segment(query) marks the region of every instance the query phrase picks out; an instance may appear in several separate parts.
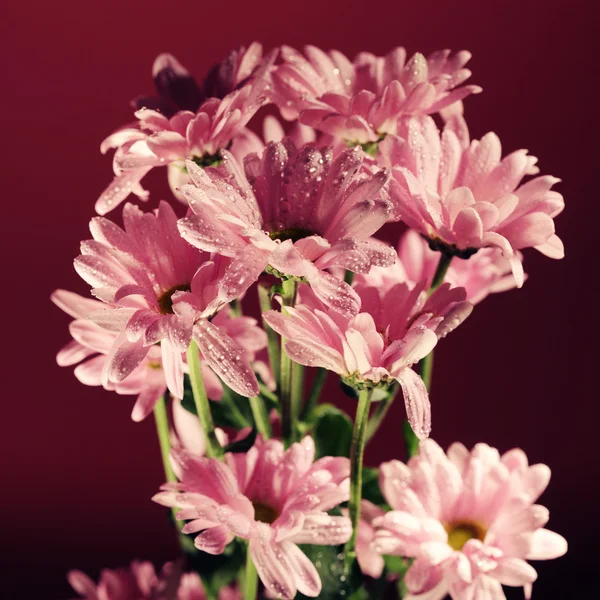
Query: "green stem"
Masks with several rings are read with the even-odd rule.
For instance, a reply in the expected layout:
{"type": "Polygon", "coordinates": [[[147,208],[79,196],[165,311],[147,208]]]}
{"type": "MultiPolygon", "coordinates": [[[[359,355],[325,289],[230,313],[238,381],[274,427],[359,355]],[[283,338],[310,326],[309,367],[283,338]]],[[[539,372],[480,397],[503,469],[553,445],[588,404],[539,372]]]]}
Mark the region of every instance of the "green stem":
{"type": "Polygon", "coordinates": [[[303,405],[304,389],[304,374],[305,370],[304,366],[296,362],[292,362],[292,382],[291,401],[293,409],[293,415],[297,417],[301,413],[303,405]]]}
{"type": "Polygon", "coordinates": [[[189,369],[190,381],[196,408],[199,419],[207,441],[207,453],[208,457],[223,458],[223,452],[216,435],[210,407],[203,380],[198,347],[193,339],[187,351],[187,361],[189,369]]]}
{"type": "MultiPolygon", "coordinates": [[[[169,423],[165,397],[163,395],[155,405],[154,413],[157,435],[159,443],[164,471],[167,482],[171,483],[177,481],[176,477],[169,458],[171,449],[169,423]]],[[[185,523],[175,517],[179,509],[173,508],[171,512],[176,527],[178,532],[178,537],[182,550],[186,551],[189,550],[187,542],[189,540],[180,532],[185,523]]]]}
{"type": "Polygon", "coordinates": [[[223,393],[220,403],[220,407],[226,407],[228,415],[228,419],[231,425],[240,430],[248,426],[248,419],[240,410],[237,405],[232,396],[232,390],[226,386],[224,386],[223,393]]]}
{"type": "Polygon", "coordinates": [[[414,432],[409,422],[406,420],[403,425],[403,431],[404,435],[407,458],[411,458],[417,454],[419,447],[419,439],[414,432]]]}
{"type": "Polygon", "coordinates": [[[260,394],[265,398],[276,404],[279,404],[279,399],[276,394],[269,389],[265,384],[259,381],[259,386],[260,394]]]}
{"type": "Polygon", "coordinates": [[[434,354],[432,350],[431,352],[420,361],[420,375],[428,391],[432,390],[431,389],[432,374],[433,368],[434,354]]]}
{"type": "MultiPolygon", "coordinates": [[[[294,406],[292,402],[292,362],[285,350],[285,340],[282,339],[281,348],[280,371],[280,396],[281,408],[282,436],[287,446],[295,441],[295,423],[294,406]]],[[[296,297],[297,287],[297,282],[293,279],[282,280],[282,312],[285,312],[285,308],[294,306],[296,297]]]]}
{"type": "MultiPolygon", "coordinates": [[[[443,283],[453,257],[442,252],[429,289],[427,293],[428,297],[443,283]]],[[[430,353],[421,360],[419,364],[421,377],[427,390],[431,391],[431,386],[434,354],[432,350],[430,353]]],[[[413,456],[418,452],[419,441],[408,422],[404,423],[404,434],[407,453],[408,458],[413,456]]]]}
{"type": "Polygon", "coordinates": [[[258,588],[258,577],[256,569],[252,561],[250,550],[248,545],[247,549],[246,566],[243,581],[243,600],[256,600],[258,588]]]}
{"type": "Polygon", "coordinates": [[[451,263],[453,256],[442,252],[437,266],[432,281],[431,285],[428,291],[428,297],[443,283],[448,269],[451,263]]]}
{"type": "Polygon", "coordinates": [[[366,444],[370,441],[378,430],[394,400],[399,390],[399,385],[394,385],[389,391],[387,397],[376,405],[376,409],[371,419],[368,421],[366,433],[366,444]]]}
{"type": "Polygon", "coordinates": [[[315,375],[308,398],[301,415],[302,420],[308,419],[317,405],[321,393],[327,378],[328,372],[325,368],[319,367],[315,375]]]}
{"type": "Polygon", "coordinates": [[[250,404],[255,424],[258,431],[265,439],[269,439],[272,435],[272,431],[270,421],[263,399],[259,396],[255,396],[248,399],[250,404]]]}
{"type": "MultiPolygon", "coordinates": [[[[279,339],[277,334],[263,319],[263,327],[267,335],[269,360],[272,372],[276,382],[277,390],[280,386],[280,382],[279,378],[280,374],[280,352],[279,339]]],[[[268,288],[263,285],[258,285],[258,290],[259,302],[261,314],[266,312],[272,309],[268,288]]]]}
{"type": "Polygon", "coordinates": [[[355,548],[357,538],[360,515],[360,509],[362,493],[362,472],[366,430],[371,402],[371,391],[364,389],[359,392],[359,396],[354,425],[352,437],[352,443],[350,453],[351,470],[350,481],[350,496],[348,506],[353,529],[352,534],[345,547],[346,561],[347,566],[351,565],[356,555],[355,548]]]}
{"type": "Polygon", "coordinates": [[[344,276],[344,282],[351,286],[353,282],[355,274],[353,271],[346,270],[344,276]]]}
{"type": "Polygon", "coordinates": [[[159,442],[163,466],[167,482],[176,482],[177,480],[171,465],[169,457],[171,448],[170,441],[170,435],[168,417],[165,398],[163,395],[155,405],[154,412],[157,434],[159,442]]]}

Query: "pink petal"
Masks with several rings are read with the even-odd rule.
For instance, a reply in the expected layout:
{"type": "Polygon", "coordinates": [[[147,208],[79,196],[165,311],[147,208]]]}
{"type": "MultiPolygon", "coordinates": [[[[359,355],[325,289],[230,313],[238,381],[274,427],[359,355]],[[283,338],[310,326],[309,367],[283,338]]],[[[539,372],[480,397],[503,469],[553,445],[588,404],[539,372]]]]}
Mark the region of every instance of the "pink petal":
{"type": "Polygon", "coordinates": [[[259,394],[258,382],[251,367],[241,348],[217,327],[205,319],[200,319],[194,327],[193,337],[207,362],[211,367],[223,380],[227,385],[240,394],[249,397],[259,394]]]}
{"type": "Polygon", "coordinates": [[[287,600],[292,600],[296,594],[296,586],[293,575],[288,566],[280,557],[276,545],[272,540],[272,535],[267,525],[259,524],[260,531],[258,537],[250,540],[249,547],[252,559],[261,580],[269,592],[276,597],[281,597],[287,600]]]}
{"type": "Polygon", "coordinates": [[[228,532],[227,528],[223,526],[218,526],[205,530],[195,538],[194,543],[196,548],[209,554],[216,555],[222,554],[226,546],[232,541],[234,536],[228,532]]]}
{"type": "Polygon", "coordinates": [[[314,565],[298,547],[297,545],[289,541],[284,541],[278,544],[278,549],[281,553],[284,560],[294,576],[296,585],[298,591],[308,597],[318,597],[321,591],[321,581],[318,573],[314,565]]]}
{"type": "Polygon", "coordinates": [[[431,408],[427,390],[420,376],[415,373],[412,369],[406,368],[397,379],[401,386],[405,402],[407,417],[412,428],[415,434],[421,439],[428,437],[431,430],[431,408]]]}
{"type": "Polygon", "coordinates": [[[556,259],[560,259],[564,258],[565,254],[563,242],[561,240],[556,234],[553,234],[545,243],[540,245],[536,245],[534,248],[546,256],[550,258],[556,259]]]}
{"type": "Polygon", "coordinates": [[[531,540],[531,546],[526,558],[530,560],[547,560],[557,558],[563,555],[567,552],[568,546],[567,542],[561,535],[546,529],[539,529],[533,533],[531,540]]]}
{"type": "Polygon", "coordinates": [[[498,560],[498,566],[490,574],[494,577],[499,580],[501,584],[508,586],[519,587],[533,583],[537,578],[537,574],[534,568],[525,561],[516,557],[503,557],[498,560]]]}

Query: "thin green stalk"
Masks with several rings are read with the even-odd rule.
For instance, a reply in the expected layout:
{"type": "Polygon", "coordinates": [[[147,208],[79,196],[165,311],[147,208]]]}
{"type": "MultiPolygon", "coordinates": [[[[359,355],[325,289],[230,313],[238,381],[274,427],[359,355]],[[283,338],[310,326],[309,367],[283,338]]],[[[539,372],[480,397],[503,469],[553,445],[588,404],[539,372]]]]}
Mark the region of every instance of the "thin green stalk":
{"type": "Polygon", "coordinates": [[[411,458],[417,454],[419,447],[419,439],[414,432],[409,422],[406,420],[403,425],[403,431],[404,435],[407,458],[411,458]]]}
{"type": "MultiPolygon", "coordinates": [[[[267,334],[268,346],[268,354],[271,368],[278,390],[280,387],[280,353],[279,338],[276,332],[263,320],[263,328],[267,334]]],[[[260,310],[262,314],[272,309],[268,288],[262,285],[258,285],[258,291],[260,310]]]]}
{"type": "Polygon", "coordinates": [[[169,457],[171,448],[170,441],[170,435],[168,417],[165,398],[163,395],[155,405],[154,412],[157,434],[159,442],[163,466],[167,482],[176,482],[177,480],[171,465],[169,457]]]}
{"type": "MultiPolygon", "coordinates": [[[[441,253],[439,261],[430,287],[427,293],[429,297],[443,282],[452,260],[452,255],[441,253]]],[[[427,389],[429,391],[431,387],[431,383],[433,364],[433,351],[420,361],[420,373],[427,389]]]]}
{"type": "Polygon", "coordinates": [[[293,415],[297,416],[302,412],[304,393],[304,374],[305,370],[304,366],[296,362],[292,362],[292,382],[291,401],[293,409],[293,415]]]}
{"type": "Polygon", "coordinates": [[[256,396],[249,398],[249,401],[256,427],[259,433],[266,439],[270,438],[272,435],[272,430],[265,404],[263,400],[260,396],[256,396]]]}
{"type": "Polygon", "coordinates": [[[301,419],[306,420],[311,414],[317,405],[321,393],[327,378],[328,372],[325,368],[319,367],[315,375],[308,398],[302,412],[301,419]]]}
{"type": "MultiPolygon", "coordinates": [[[[154,413],[156,428],[166,480],[170,483],[178,481],[171,465],[169,457],[171,449],[169,424],[165,398],[163,395],[155,405],[154,413]]],[[[181,534],[181,530],[184,525],[183,521],[177,519],[176,516],[178,509],[174,508],[171,511],[175,525],[177,529],[179,541],[183,551],[188,550],[187,538],[181,534]]]]}
{"type": "Polygon", "coordinates": [[[354,424],[350,454],[351,469],[350,482],[349,513],[352,524],[353,531],[351,536],[345,547],[346,561],[347,566],[351,565],[356,555],[355,551],[360,515],[360,509],[362,493],[362,472],[366,430],[371,402],[371,390],[364,389],[359,392],[359,397],[354,424]]]}
{"type": "Polygon", "coordinates": [[[453,256],[442,252],[435,272],[432,281],[431,285],[428,291],[428,297],[443,283],[448,269],[451,263],[453,256]]]}
{"type": "Polygon", "coordinates": [[[207,454],[209,457],[222,458],[224,454],[216,435],[210,407],[203,380],[198,347],[193,339],[187,351],[187,361],[189,369],[190,381],[196,408],[199,419],[207,441],[207,454]]]}
{"type": "Polygon", "coordinates": [[[366,444],[370,441],[378,430],[385,418],[389,409],[391,406],[399,390],[399,385],[395,385],[389,389],[387,397],[376,405],[375,411],[371,419],[368,421],[366,433],[366,444]]]}
{"type": "Polygon", "coordinates": [[[354,279],[355,273],[352,271],[346,270],[344,276],[344,280],[348,285],[352,285],[354,279]]]}
{"type": "MultiPolygon", "coordinates": [[[[285,340],[282,339],[281,347],[280,370],[280,396],[281,408],[282,436],[287,446],[295,441],[295,423],[294,406],[292,402],[292,362],[285,350],[284,344],[285,340]]],[[[282,281],[282,312],[285,312],[285,308],[294,306],[296,297],[297,287],[297,281],[292,279],[282,281]]]]}
{"type": "Polygon", "coordinates": [[[433,367],[434,355],[433,350],[429,354],[420,361],[420,375],[428,391],[430,391],[431,387],[433,367]]]}
{"type": "Polygon", "coordinates": [[[263,383],[259,381],[259,386],[260,394],[265,398],[276,404],[279,404],[279,399],[276,394],[272,391],[263,383]]]}
{"type": "Polygon", "coordinates": [[[232,392],[229,387],[224,387],[223,394],[220,403],[221,407],[227,407],[228,418],[232,426],[239,430],[242,429],[248,425],[247,417],[243,414],[232,397],[232,392]]]}
{"type": "MultiPolygon", "coordinates": [[[[436,289],[443,283],[447,272],[452,260],[453,256],[442,252],[430,287],[427,293],[430,297],[436,289]]],[[[431,385],[434,355],[433,350],[419,362],[420,374],[427,390],[431,391],[431,385]]],[[[408,457],[414,456],[418,450],[419,441],[408,422],[404,423],[404,434],[407,453],[408,457]]]]}
{"type": "Polygon", "coordinates": [[[258,588],[258,577],[256,569],[252,561],[250,550],[248,546],[247,551],[246,566],[243,579],[243,600],[256,600],[258,588]]]}

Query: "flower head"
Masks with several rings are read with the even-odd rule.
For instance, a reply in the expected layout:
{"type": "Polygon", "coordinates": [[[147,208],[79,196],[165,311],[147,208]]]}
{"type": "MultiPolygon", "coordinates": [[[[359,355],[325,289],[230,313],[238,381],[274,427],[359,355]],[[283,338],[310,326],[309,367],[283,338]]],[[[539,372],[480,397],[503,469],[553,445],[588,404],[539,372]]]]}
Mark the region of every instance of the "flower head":
{"type": "Polygon", "coordinates": [[[389,136],[379,144],[379,162],[392,169],[389,195],[397,206],[398,214],[409,226],[427,237],[443,251],[468,257],[482,247],[498,247],[510,262],[518,287],[523,283],[523,268],[517,250],[532,246],[551,258],[562,258],[564,254],[562,243],[556,234],[553,220],[564,208],[563,196],[550,188],[559,180],[549,176],[538,176],[521,185],[524,176],[537,174],[536,159],[523,150],[518,150],[501,159],[501,144],[497,136],[490,132],[480,140],[468,141],[468,132],[460,116],[449,121],[441,135],[432,118],[426,117],[420,119],[410,118],[403,123],[396,136],[389,136]]]}
{"type": "Polygon", "coordinates": [[[383,58],[363,51],[352,62],[340,52],[334,50],[327,53],[313,46],[306,46],[304,55],[293,48],[285,46],[280,49],[283,62],[273,73],[274,99],[286,119],[294,119],[299,117],[300,121],[335,137],[352,143],[367,144],[379,141],[386,134],[395,134],[402,117],[435,113],[459,101],[467,95],[481,91],[479,87],[472,85],[459,87],[472,73],[464,67],[470,58],[470,52],[462,51],[452,56],[449,50],[436,52],[426,58],[418,52],[407,61],[407,54],[404,48],[398,46],[383,58]]]}
{"type": "MultiPolygon", "coordinates": [[[[367,274],[359,274],[354,279],[354,287],[366,285],[386,294],[395,284],[406,282],[412,286],[423,280],[431,285],[440,256],[439,252],[431,250],[426,239],[414,230],[409,230],[400,238],[397,249],[398,258],[392,267],[375,267],[367,274]]],[[[502,256],[502,252],[497,248],[484,248],[468,259],[455,258],[450,264],[444,280],[454,287],[463,287],[466,292],[466,299],[473,304],[480,302],[489,294],[508,290],[515,287],[516,283],[511,273],[510,263],[502,256]]]]}
{"type": "Polygon", "coordinates": [[[314,566],[296,544],[336,545],[347,541],[351,533],[351,523],[347,517],[331,516],[326,512],[348,499],[349,460],[341,457],[325,457],[314,462],[315,446],[311,438],[307,437],[285,451],[281,441],[259,441],[245,454],[227,454],[225,463],[212,459],[195,457],[183,451],[173,451],[173,459],[181,471],[181,482],[167,485],[153,499],[161,504],[181,509],[176,517],[189,521],[182,530],[186,533],[202,532],[195,538],[196,548],[212,554],[221,554],[226,546],[236,537],[249,540],[249,550],[260,577],[269,592],[286,599],[292,599],[297,591],[312,597],[318,596],[321,588],[320,578],[314,566]]]}
{"type": "Polygon", "coordinates": [[[177,173],[185,170],[184,160],[190,158],[203,166],[214,164],[219,161],[218,151],[230,147],[232,152],[242,155],[261,146],[258,137],[245,128],[254,114],[267,100],[266,90],[268,86],[270,69],[276,54],[272,53],[261,62],[261,47],[254,44],[246,51],[239,51],[215,69],[205,84],[205,91],[199,88],[185,69],[171,55],[160,55],[155,63],[155,79],[160,97],[155,101],[135,101],[139,108],[135,111],[136,122],[114,132],[101,145],[102,153],[116,147],[113,163],[115,178],[98,199],[95,210],[102,215],[113,209],[132,192],[144,200],[149,195],[140,185],[141,180],[153,167],[170,166],[170,179],[177,179],[177,173]],[[207,93],[220,94],[216,97],[208,97],[207,93]]]}
{"type": "MultiPolygon", "coordinates": [[[[101,574],[97,584],[81,571],[73,570],[68,573],[68,580],[73,589],[85,600],[203,600],[207,599],[201,580],[197,573],[181,573],[173,563],[165,564],[159,576],[150,562],[133,561],[129,567],[114,570],[104,569],[101,574]]],[[[218,600],[238,600],[242,597],[238,591],[230,587],[225,587],[219,593],[218,600]]]]}
{"type": "Polygon", "coordinates": [[[221,62],[212,67],[202,85],[198,84],[188,70],[170,53],[162,53],[154,61],[151,71],[158,96],[138,96],[132,102],[134,109],[139,110],[145,108],[155,110],[168,117],[172,117],[176,112],[185,110],[195,112],[207,98],[223,98],[249,79],[261,62],[262,58],[262,46],[254,41],[248,48],[242,47],[234,50],[221,62]]]}
{"type": "Polygon", "coordinates": [[[530,466],[524,453],[516,448],[501,456],[497,450],[481,443],[470,452],[461,444],[453,444],[446,453],[432,440],[421,441],[419,453],[406,465],[396,460],[380,466],[380,482],[383,493],[392,510],[374,522],[378,530],[374,546],[381,554],[395,554],[415,559],[404,580],[409,590],[408,600],[440,600],[448,594],[455,600],[484,597],[505,600],[501,585],[524,586],[528,597],[537,572],[525,561],[555,558],[567,551],[566,541],[559,535],[543,528],[549,517],[548,509],[535,503],[546,487],[550,478],[550,468],[541,464],[530,466]]]}
{"type": "Polygon", "coordinates": [[[231,257],[239,271],[256,280],[268,265],[283,276],[306,278],[317,296],[328,306],[346,315],[356,314],[359,304],[357,296],[347,284],[325,270],[335,266],[358,272],[366,272],[374,265],[392,265],[395,255],[394,250],[369,239],[386,221],[391,211],[391,203],[377,196],[387,180],[387,173],[382,170],[371,176],[358,175],[364,158],[360,148],[345,151],[333,160],[330,152],[309,143],[298,150],[288,139],[281,143],[268,143],[262,157],[253,154],[245,159],[245,171],[229,153],[223,152],[223,165],[217,169],[200,169],[188,160],[188,170],[195,186],[183,186],[182,191],[194,214],[179,221],[180,230],[187,241],[198,248],[231,257]]]}
{"type": "MultiPolygon", "coordinates": [[[[51,297],[52,301],[74,319],[69,325],[69,331],[73,339],[57,354],[57,361],[60,366],[76,366],[74,373],[78,380],[85,385],[98,386],[102,385],[108,390],[113,390],[122,395],[138,395],[132,413],[132,419],[139,422],[148,416],[161,396],[165,394],[167,387],[160,346],[154,345],[150,347],[148,353],[141,362],[123,381],[115,382],[103,379],[103,374],[107,366],[107,358],[118,336],[117,332],[104,329],[86,317],[105,309],[105,305],[100,301],[83,297],[65,290],[56,290],[51,297]]],[[[232,317],[227,310],[222,310],[212,321],[242,349],[249,361],[253,361],[257,352],[266,346],[266,333],[257,326],[256,320],[249,317],[232,317]]],[[[202,374],[208,397],[212,400],[221,400],[223,388],[220,380],[204,360],[201,360],[202,374]]],[[[184,363],[184,371],[188,368],[184,363]]]]}
{"type": "Polygon", "coordinates": [[[248,396],[258,393],[257,381],[243,351],[227,334],[222,322],[213,318],[218,310],[240,293],[239,278],[228,270],[229,261],[198,251],[181,238],[177,229],[175,212],[163,201],[157,212],[145,214],[133,205],[127,204],[123,210],[124,230],[105,218],[95,217],[90,224],[93,239],[81,243],[81,254],[75,261],[75,268],[82,278],[92,286],[92,294],[104,303],[104,309],[89,313],[88,318],[105,329],[115,333],[116,337],[107,354],[102,375],[103,385],[122,383],[137,368],[159,341],[163,372],[169,389],[175,396],[181,398],[183,393],[183,356],[193,337],[208,364],[233,390],[248,396]]]}
{"type": "Polygon", "coordinates": [[[361,300],[361,312],[354,317],[344,317],[315,302],[286,308],[286,314],[271,311],[264,314],[265,319],[271,327],[286,339],[285,348],[289,356],[298,363],[313,367],[322,367],[338,373],[353,387],[386,385],[395,380],[401,385],[411,426],[419,437],[427,437],[431,427],[430,404],[424,382],[410,367],[431,352],[438,340],[460,324],[470,313],[472,306],[466,300],[463,288],[450,289],[449,284],[443,284],[427,300],[426,281],[412,288],[407,283],[399,283],[386,292],[375,287],[361,286],[355,288],[361,300]]]}

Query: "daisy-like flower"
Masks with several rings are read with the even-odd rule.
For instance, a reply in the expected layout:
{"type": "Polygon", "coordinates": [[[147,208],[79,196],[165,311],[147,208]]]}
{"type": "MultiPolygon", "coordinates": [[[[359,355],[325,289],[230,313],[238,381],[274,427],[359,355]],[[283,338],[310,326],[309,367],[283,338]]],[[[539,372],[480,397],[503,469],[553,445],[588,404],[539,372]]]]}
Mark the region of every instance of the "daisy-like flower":
{"type": "Polygon", "coordinates": [[[145,200],[149,195],[140,185],[141,179],[154,167],[169,166],[169,179],[177,186],[185,175],[185,159],[190,158],[203,166],[219,162],[218,151],[227,147],[242,156],[260,147],[260,139],[246,128],[247,123],[261,106],[266,103],[270,68],[276,57],[274,52],[261,61],[262,52],[259,45],[253,44],[247,51],[239,52],[230,60],[218,66],[207,82],[205,91],[199,89],[187,71],[170,55],[160,55],[154,65],[154,74],[160,96],[157,101],[136,101],[136,105],[143,104],[134,114],[138,122],[115,131],[101,145],[102,153],[116,147],[113,163],[115,179],[104,191],[96,203],[96,212],[105,214],[114,208],[132,193],[145,200]],[[206,92],[219,94],[228,92],[221,97],[207,97],[206,92]],[[198,100],[203,101],[198,108],[193,108],[198,100]]]}
{"type": "Polygon", "coordinates": [[[212,554],[221,554],[226,546],[236,537],[248,540],[252,560],[268,592],[280,598],[291,599],[299,592],[311,597],[318,597],[322,583],[313,564],[296,544],[337,545],[348,541],[352,530],[350,519],[342,516],[330,516],[327,512],[349,498],[349,459],[341,457],[325,457],[314,462],[315,447],[312,439],[307,437],[285,451],[282,442],[275,440],[259,440],[246,454],[227,454],[225,463],[212,459],[195,457],[184,451],[173,450],[172,456],[181,473],[181,482],[166,485],[153,499],[162,505],[180,508],[176,518],[190,521],[182,528],[185,533],[201,532],[195,539],[196,548],[212,554]]]}
{"type": "Polygon", "coordinates": [[[90,313],[87,317],[104,329],[117,333],[116,337],[106,356],[102,376],[102,385],[119,384],[135,371],[159,341],[162,367],[168,388],[178,398],[182,398],[184,364],[182,353],[186,351],[193,336],[206,362],[232,389],[243,395],[252,396],[259,392],[256,378],[242,349],[231,338],[220,320],[213,318],[218,310],[245,290],[243,276],[229,268],[229,261],[198,251],[181,238],[177,229],[177,218],[173,209],[163,201],[156,213],[145,213],[129,203],[123,209],[124,230],[105,218],[95,217],[90,224],[93,239],[81,243],[81,256],[75,259],[75,268],[82,278],[93,287],[92,294],[104,303],[105,309],[90,313]]]}
{"type": "Polygon", "coordinates": [[[188,70],[170,53],[162,53],[155,59],[152,69],[152,75],[158,96],[139,96],[133,100],[132,105],[137,110],[144,108],[155,110],[168,117],[172,117],[176,112],[184,110],[195,112],[206,98],[223,98],[248,80],[262,61],[262,45],[254,41],[248,48],[243,47],[233,50],[222,62],[215,64],[206,77],[202,85],[198,84],[188,70]]]}
{"type": "MultiPolygon", "coordinates": [[[[68,580],[73,589],[85,600],[205,600],[207,597],[198,573],[180,573],[172,563],[167,563],[163,568],[160,575],[157,575],[152,564],[148,562],[133,561],[129,567],[114,570],[108,569],[103,570],[97,583],[81,571],[73,570],[68,573],[68,580]]],[[[230,587],[226,587],[219,590],[218,600],[241,600],[241,595],[237,589],[230,587]]]]}
{"type": "Polygon", "coordinates": [[[406,283],[398,283],[385,294],[377,288],[364,285],[355,288],[361,300],[361,312],[353,318],[344,317],[316,304],[316,299],[308,304],[286,307],[286,314],[273,311],[266,312],[263,316],[270,326],[286,340],[285,349],[292,360],[307,366],[324,368],[336,372],[352,387],[387,385],[395,380],[399,383],[403,391],[408,419],[416,435],[421,438],[427,437],[431,428],[431,414],[428,394],[422,379],[410,368],[431,352],[439,339],[457,327],[471,312],[473,306],[465,300],[465,291],[461,288],[451,288],[446,282],[427,299],[426,282],[422,281],[412,288],[406,283]]]}
{"type": "Polygon", "coordinates": [[[470,94],[482,91],[475,85],[460,86],[472,73],[464,67],[471,56],[469,52],[463,50],[452,56],[449,50],[437,51],[426,58],[418,52],[407,61],[407,54],[404,48],[398,46],[383,58],[362,51],[352,62],[340,52],[334,50],[327,53],[313,46],[306,46],[304,54],[284,45],[280,50],[283,63],[273,73],[273,97],[285,119],[299,118],[301,122],[333,136],[352,143],[367,144],[376,143],[387,134],[396,134],[399,121],[407,115],[433,114],[456,103],[470,94]]]}
{"type": "MultiPolygon", "coordinates": [[[[134,421],[141,421],[149,415],[157,402],[167,389],[160,345],[154,345],[150,347],[147,355],[135,369],[123,381],[115,383],[111,381],[103,380],[103,373],[106,367],[107,358],[118,336],[117,332],[106,330],[87,318],[90,313],[97,313],[105,308],[104,304],[97,300],[82,297],[75,293],[64,290],[56,290],[51,297],[52,301],[75,320],[68,325],[73,340],[57,353],[57,361],[60,366],[71,366],[76,365],[74,373],[78,380],[85,385],[96,386],[104,385],[105,389],[124,395],[138,395],[131,416],[134,421]]],[[[249,361],[253,362],[257,352],[266,347],[266,334],[258,325],[255,319],[248,317],[231,317],[225,308],[213,320],[213,324],[219,326],[243,351],[249,361]]],[[[201,360],[202,373],[207,394],[211,400],[221,400],[223,388],[220,380],[204,360],[201,360]]]]}
{"type": "Polygon", "coordinates": [[[568,545],[562,536],[543,528],[549,517],[548,509],[535,503],[549,483],[550,470],[545,464],[529,465],[526,455],[517,448],[501,456],[497,450],[484,444],[477,444],[470,453],[462,444],[453,444],[446,454],[432,439],[420,443],[418,455],[410,459],[408,466],[396,460],[380,466],[380,480],[382,491],[392,510],[376,521],[377,532],[374,548],[382,554],[400,555],[415,559],[404,580],[409,591],[408,600],[440,600],[448,594],[455,600],[464,600],[484,597],[493,600],[506,600],[501,585],[524,586],[528,599],[537,574],[526,561],[551,559],[564,555],[568,545]]]}
{"type": "MultiPolygon", "coordinates": [[[[392,267],[375,267],[367,274],[359,274],[354,279],[354,286],[366,285],[378,289],[381,293],[385,293],[398,283],[407,282],[411,287],[424,279],[430,286],[440,257],[439,252],[431,250],[427,241],[414,230],[408,230],[400,239],[397,248],[398,258],[392,267]]],[[[454,259],[449,266],[444,280],[454,287],[463,287],[466,292],[466,299],[473,304],[481,302],[488,294],[505,291],[516,287],[516,282],[512,275],[509,261],[505,259],[498,248],[483,248],[467,260],[458,258],[454,259]]]]}
{"type": "Polygon", "coordinates": [[[562,258],[564,254],[563,244],[555,233],[554,218],[564,209],[563,196],[550,188],[560,180],[550,176],[538,176],[521,185],[524,176],[537,174],[536,159],[523,150],[516,151],[501,159],[501,142],[494,133],[488,133],[482,139],[469,142],[467,129],[462,117],[458,116],[447,123],[442,135],[430,117],[405,120],[399,130],[399,136],[389,136],[379,144],[379,162],[391,169],[390,196],[397,208],[399,217],[412,228],[430,239],[432,246],[447,253],[467,257],[484,247],[498,247],[510,264],[518,286],[524,282],[523,267],[517,250],[533,247],[551,258],[562,258]]]}
{"type": "Polygon", "coordinates": [[[188,170],[195,185],[181,188],[194,214],[179,221],[180,231],[189,243],[203,250],[216,252],[233,258],[233,264],[249,278],[256,280],[268,265],[282,276],[306,278],[317,296],[328,306],[345,315],[357,314],[360,301],[350,286],[326,271],[329,267],[341,267],[357,272],[367,272],[373,265],[392,265],[396,255],[393,249],[369,239],[388,219],[392,207],[390,202],[377,196],[389,177],[383,169],[371,176],[358,174],[363,162],[363,154],[359,147],[347,150],[333,160],[330,152],[309,143],[298,150],[288,139],[281,143],[268,143],[262,157],[251,155],[245,160],[245,171],[229,153],[223,152],[223,165],[217,169],[202,169],[188,160],[188,170]]]}

